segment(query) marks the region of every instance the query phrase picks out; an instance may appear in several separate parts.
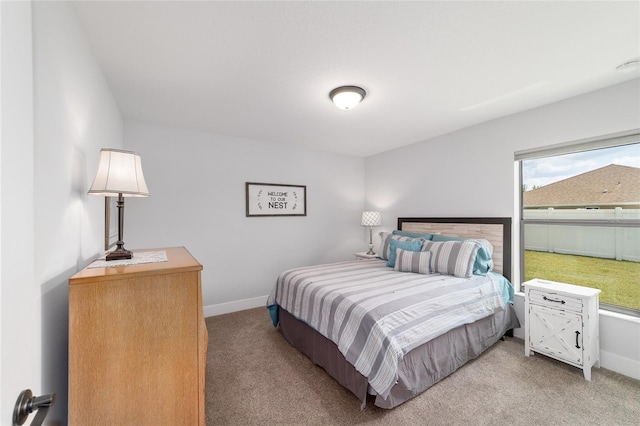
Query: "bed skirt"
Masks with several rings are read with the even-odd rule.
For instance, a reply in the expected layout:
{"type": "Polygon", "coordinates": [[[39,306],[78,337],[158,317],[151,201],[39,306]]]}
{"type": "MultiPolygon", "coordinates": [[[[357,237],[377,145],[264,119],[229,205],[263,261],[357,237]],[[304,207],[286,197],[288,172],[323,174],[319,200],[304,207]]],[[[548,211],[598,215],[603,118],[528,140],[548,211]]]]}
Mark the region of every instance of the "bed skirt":
{"type": "MultiPolygon", "coordinates": [[[[520,326],[512,305],[508,305],[508,310],[498,312],[481,320],[454,329],[414,349],[405,355],[399,366],[399,377],[386,400],[376,394],[375,405],[382,408],[391,409],[418,395],[459,368],[467,362],[475,358],[499,340],[508,331],[520,326]]],[[[339,351],[334,343],[279,306],[279,330],[286,340],[304,354],[352,393],[361,401],[361,408],[365,408],[368,388],[368,380],[350,364],[339,351]]]]}

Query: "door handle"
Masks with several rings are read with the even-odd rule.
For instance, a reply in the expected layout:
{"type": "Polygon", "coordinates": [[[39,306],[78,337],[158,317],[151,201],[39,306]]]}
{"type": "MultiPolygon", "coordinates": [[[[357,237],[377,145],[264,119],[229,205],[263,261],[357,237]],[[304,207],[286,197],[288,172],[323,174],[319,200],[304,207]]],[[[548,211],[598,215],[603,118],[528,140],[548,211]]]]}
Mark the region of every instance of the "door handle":
{"type": "Polygon", "coordinates": [[[31,423],[31,426],[41,426],[47,414],[49,409],[55,403],[55,393],[36,397],[32,396],[32,393],[30,389],[26,389],[21,392],[15,405],[13,416],[13,426],[22,426],[30,414],[35,411],[38,411],[31,423]]]}

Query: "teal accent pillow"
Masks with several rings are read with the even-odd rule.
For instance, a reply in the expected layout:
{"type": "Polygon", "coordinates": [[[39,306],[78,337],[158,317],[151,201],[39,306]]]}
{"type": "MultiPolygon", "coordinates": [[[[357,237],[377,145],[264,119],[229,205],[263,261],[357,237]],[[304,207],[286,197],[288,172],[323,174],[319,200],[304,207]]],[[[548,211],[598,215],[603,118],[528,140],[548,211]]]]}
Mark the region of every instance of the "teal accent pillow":
{"type": "Polygon", "coordinates": [[[389,244],[389,258],[386,266],[391,267],[395,267],[396,253],[396,249],[400,249],[408,251],[420,251],[424,242],[424,239],[417,239],[405,241],[390,239],[389,244]]]}
{"type": "Polygon", "coordinates": [[[484,244],[480,240],[480,247],[478,251],[474,265],[474,274],[479,275],[485,275],[493,269],[493,265],[492,256],[491,250],[484,244]]]}
{"type": "Polygon", "coordinates": [[[457,237],[444,235],[438,234],[434,234],[432,241],[440,242],[449,241],[463,241],[467,239],[468,238],[457,237]]]}
{"type": "Polygon", "coordinates": [[[426,240],[432,240],[434,236],[434,234],[428,233],[419,233],[406,231],[396,230],[395,230],[391,233],[394,235],[403,236],[413,238],[422,238],[426,240]]]}
{"type": "MultiPolygon", "coordinates": [[[[493,269],[492,252],[492,247],[486,245],[491,244],[484,240],[474,239],[480,243],[480,247],[477,253],[473,268],[473,274],[485,276],[490,271],[493,269]]],[[[432,240],[434,242],[457,241],[465,241],[471,239],[434,234],[432,240]]]]}

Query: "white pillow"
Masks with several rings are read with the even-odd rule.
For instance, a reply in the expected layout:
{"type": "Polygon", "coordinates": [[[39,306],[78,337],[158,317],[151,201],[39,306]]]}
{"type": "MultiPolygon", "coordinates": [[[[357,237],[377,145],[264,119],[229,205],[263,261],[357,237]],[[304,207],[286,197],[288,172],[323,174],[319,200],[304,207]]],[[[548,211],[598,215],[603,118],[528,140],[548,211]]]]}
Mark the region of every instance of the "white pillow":
{"type": "Polygon", "coordinates": [[[389,240],[393,239],[401,241],[410,241],[415,240],[424,241],[424,238],[414,238],[401,236],[392,234],[392,233],[380,231],[379,233],[380,239],[380,247],[378,251],[378,255],[385,260],[389,260],[389,253],[390,249],[389,240]]]}
{"type": "Polygon", "coordinates": [[[468,278],[472,276],[474,264],[477,253],[481,243],[476,240],[467,240],[463,241],[446,241],[442,242],[424,241],[422,251],[428,251],[432,252],[430,265],[431,271],[463,278],[468,278]]]}
{"type": "Polygon", "coordinates": [[[409,251],[398,248],[396,250],[396,258],[394,268],[396,271],[403,272],[409,272],[427,275],[431,273],[430,266],[430,262],[432,253],[429,251],[418,251],[420,252],[409,251]]]}

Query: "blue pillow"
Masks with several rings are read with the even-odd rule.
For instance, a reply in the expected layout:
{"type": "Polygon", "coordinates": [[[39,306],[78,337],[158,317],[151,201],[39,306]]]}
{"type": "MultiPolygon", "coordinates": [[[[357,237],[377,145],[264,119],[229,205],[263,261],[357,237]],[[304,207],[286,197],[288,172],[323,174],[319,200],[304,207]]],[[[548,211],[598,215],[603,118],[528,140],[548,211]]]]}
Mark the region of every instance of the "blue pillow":
{"type": "MultiPolygon", "coordinates": [[[[491,248],[485,245],[482,240],[476,240],[480,242],[480,247],[477,253],[473,268],[473,274],[485,276],[490,271],[493,269],[493,263],[492,259],[491,248]]],[[[433,242],[456,241],[464,241],[470,238],[465,238],[434,234],[432,240],[433,242]]]]}
{"type": "Polygon", "coordinates": [[[386,266],[391,267],[395,267],[396,253],[397,248],[408,251],[420,251],[425,240],[420,239],[405,241],[390,239],[389,244],[389,258],[386,266]]]}
{"type": "Polygon", "coordinates": [[[413,238],[422,238],[426,240],[432,240],[434,236],[434,234],[428,233],[420,233],[405,231],[398,230],[394,230],[392,233],[395,235],[408,237],[413,238]]]}

